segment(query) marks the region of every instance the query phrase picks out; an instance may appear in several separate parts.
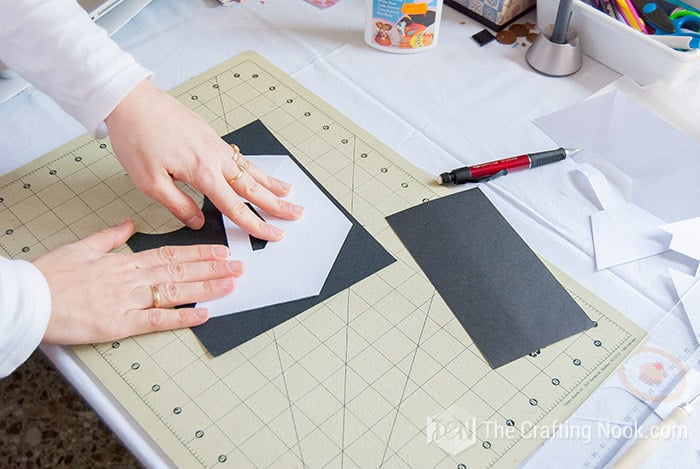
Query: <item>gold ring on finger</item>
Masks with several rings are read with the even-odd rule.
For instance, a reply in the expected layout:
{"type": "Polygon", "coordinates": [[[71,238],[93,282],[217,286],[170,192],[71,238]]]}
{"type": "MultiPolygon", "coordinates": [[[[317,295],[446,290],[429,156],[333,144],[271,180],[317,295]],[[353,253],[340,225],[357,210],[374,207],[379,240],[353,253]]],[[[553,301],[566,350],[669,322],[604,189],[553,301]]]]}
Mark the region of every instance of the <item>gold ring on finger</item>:
{"type": "Polygon", "coordinates": [[[245,169],[239,166],[238,165],[239,171],[239,172],[237,175],[230,179],[228,181],[229,184],[232,185],[246,172],[245,169]]]}
{"type": "Polygon", "coordinates": [[[235,144],[230,144],[230,146],[233,150],[234,153],[232,158],[234,162],[237,162],[238,159],[241,155],[239,147],[235,144]]]}
{"type": "Polygon", "coordinates": [[[161,304],[161,295],[159,289],[157,285],[152,285],[150,286],[153,300],[153,307],[156,308],[160,308],[161,304]]]}
{"type": "Polygon", "coordinates": [[[241,158],[240,162],[237,163],[237,167],[238,166],[240,170],[247,171],[250,163],[246,159],[242,158],[241,158]]]}

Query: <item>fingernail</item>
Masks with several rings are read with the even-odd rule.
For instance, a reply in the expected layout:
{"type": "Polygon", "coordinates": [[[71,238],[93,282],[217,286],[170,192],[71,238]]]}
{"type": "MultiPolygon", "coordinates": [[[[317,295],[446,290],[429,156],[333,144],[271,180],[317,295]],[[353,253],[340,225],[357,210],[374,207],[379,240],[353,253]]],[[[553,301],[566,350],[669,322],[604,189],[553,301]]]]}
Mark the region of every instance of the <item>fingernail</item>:
{"type": "Polygon", "coordinates": [[[213,251],[215,256],[220,258],[224,258],[228,257],[229,251],[225,246],[220,245],[216,246],[215,246],[213,251]]]}
{"type": "Polygon", "coordinates": [[[278,227],[271,225],[270,226],[270,233],[275,239],[280,240],[283,238],[285,233],[284,230],[278,227]]]}
{"type": "Polygon", "coordinates": [[[228,264],[232,272],[237,273],[239,273],[243,271],[243,265],[241,261],[233,260],[235,261],[229,261],[229,263],[228,264]]]}
{"type": "Polygon", "coordinates": [[[198,319],[204,319],[208,318],[208,310],[203,308],[199,308],[194,310],[194,316],[198,319]]]}
{"type": "Polygon", "coordinates": [[[202,227],[204,223],[204,220],[202,216],[197,215],[187,220],[186,224],[189,228],[194,229],[198,229],[202,227]]]}
{"type": "Polygon", "coordinates": [[[232,289],[234,285],[234,281],[232,277],[228,277],[219,280],[219,285],[222,289],[227,290],[228,290],[232,289]]]}
{"type": "Polygon", "coordinates": [[[304,207],[300,205],[292,204],[292,210],[295,214],[299,215],[303,214],[304,211],[304,207]]]}
{"type": "Polygon", "coordinates": [[[291,190],[292,186],[290,183],[284,181],[280,181],[280,186],[284,191],[288,192],[291,190]]]}

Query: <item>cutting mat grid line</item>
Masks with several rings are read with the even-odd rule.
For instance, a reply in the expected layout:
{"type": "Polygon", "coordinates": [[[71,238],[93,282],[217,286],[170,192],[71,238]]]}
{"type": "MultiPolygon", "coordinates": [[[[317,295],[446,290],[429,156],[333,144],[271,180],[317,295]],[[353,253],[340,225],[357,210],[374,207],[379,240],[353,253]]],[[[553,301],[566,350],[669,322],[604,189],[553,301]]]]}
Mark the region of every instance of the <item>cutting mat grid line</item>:
{"type": "MultiPolygon", "coordinates": [[[[539,418],[535,417],[529,423],[536,424],[561,402],[566,395],[562,394],[561,397],[551,402],[549,407],[541,408],[543,412],[539,418]]],[[[578,381],[567,383],[562,383],[557,378],[557,382],[556,386],[560,386],[565,390],[571,390],[580,385],[582,381],[588,378],[589,374],[588,373],[584,375],[581,375],[578,381]]],[[[494,411],[488,420],[492,421],[496,418],[504,424],[513,419],[508,419],[509,415],[507,414],[502,414],[501,411],[503,407],[490,410],[494,411]]],[[[511,441],[511,445],[500,449],[494,447],[490,441],[486,440],[479,440],[483,446],[484,443],[501,456],[515,443],[511,441]]],[[[616,344],[611,347],[612,348],[611,352],[617,351],[618,347],[623,346],[625,341],[630,338],[628,334],[627,334],[616,344]]],[[[514,392],[519,395],[519,397],[529,401],[532,399],[532,395],[527,395],[513,387],[514,392]]],[[[566,355],[571,361],[574,366],[580,366],[580,364],[576,365],[575,362],[576,358],[574,354],[567,354],[566,355]]],[[[459,397],[467,396],[472,389],[473,388],[465,384],[466,391],[459,397]]],[[[551,379],[555,379],[555,376],[549,375],[546,369],[539,369],[539,371],[547,376],[551,379]]],[[[485,374],[476,380],[474,386],[478,385],[481,380],[488,376],[485,374]]],[[[530,355],[531,358],[538,357],[541,352],[540,350],[530,355]]],[[[475,354],[474,359],[480,359],[477,352],[475,353],[471,350],[468,351],[475,354]]],[[[438,372],[445,368],[446,364],[437,372],[433,374],[433,377],[437,376],[438,372]]],[[[498,369],[491,373],[495,373],[500,374],[498,369]]],[[[583,306],[588,306],[588,310],[590,311],[590,305],[585,305],[583,306]]],[[[533,365],[537,360],[532,360],[533,365]]],[[[590,339],[590,342],[594,342],[594,339],[590,339]]],[[[510,399],[516,396],[512,395],[511,394],[510,399]]],[[[510,383],[506,377],[505,381],[510,383]]],[[[530,383],[527,381],[526,385],[530,383]]],[[[459,358],[455,358],[457,361],[459,358]]],[[[602,346],[602,342],[601,345],[596,346],[602,346]]]]}
{"type": "MultiPolygon", "coordinates": [[[[524,459],[544,440],[517,432],[515,437],[495,438],[485,432],[485,421],[493,420],[513,427],[522,422],[544,425],[563,421],[639,341],[643,332],[617,312],[594,301],[585,291],[573,287],[570,292],[599,327],[552,345],[493,371],[385,220],[386,215],[450,193],[255,53],[244,53],[172,90],[171,95],[200,115],[222,136],[259,118],[312,175],[398,260],[394,264],[218,358],[211,357],[189,329],[133,337],[111,343],[73,348],[75,353],[178,466],[203,467],[405,468],[410,467],[509,467],[524,459]],[[460,408],[480,422],[474,429],[477,443],[455,456],[426,441],[427,420],[453,406],[460,408]]],[[[44,252],[132,216],[140,232],[165,232],[181,226],[166,210],[137,191],[115,159],[110,145],[85,136],[0,179],[0,245],[8,257],[31,259],[44,252]]],[[[203,197],[185,185],[180,186],[200,204],[203,197]]]]}

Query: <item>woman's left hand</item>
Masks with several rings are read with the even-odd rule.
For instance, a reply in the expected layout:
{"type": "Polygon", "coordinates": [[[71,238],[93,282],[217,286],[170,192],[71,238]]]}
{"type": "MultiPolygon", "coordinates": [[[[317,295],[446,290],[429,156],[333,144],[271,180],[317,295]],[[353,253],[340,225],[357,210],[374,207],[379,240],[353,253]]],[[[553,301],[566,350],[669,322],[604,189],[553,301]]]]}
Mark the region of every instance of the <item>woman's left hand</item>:
{"type": "Polygon", "coordinates": [[[218,245],[170,246],[136,253],[126,252],[109,252],[122,245],[133,233],[135,227],[130,219],[120,225],[100,231],[81,240],[58,248],[36,259],[34,263],[47,280],[51,295],[52,310],[43,342],[57,344],[77,344],[103,342],[143,333],[196,326],[208,320],[207,310],[202,308],[170,309],[174,306],[204,301],[231,293],[235,287],[235,279],[243,273],[241,262],[228,260],[228,248],[218,245]]]}

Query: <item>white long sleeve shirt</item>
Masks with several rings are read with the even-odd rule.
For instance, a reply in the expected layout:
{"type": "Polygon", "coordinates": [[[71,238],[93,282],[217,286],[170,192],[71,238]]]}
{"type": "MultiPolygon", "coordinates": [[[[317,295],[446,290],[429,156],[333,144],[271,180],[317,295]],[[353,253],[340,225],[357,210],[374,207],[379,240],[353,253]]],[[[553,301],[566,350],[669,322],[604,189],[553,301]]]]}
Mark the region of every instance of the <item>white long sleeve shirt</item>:
{"type": "Polygon", "coordinates": [[[51,305],[50,291],[47,282],[41,273],[32,263],[25,261],[0,258],[0,378],[5,377],[26,360],[41,341],[46,329],[50,317],[51,305]]]}
{"type": "MultiPolygon", "coordinates": [[[[77,119],[93,134],[99,137],[107,136],[104,120],[138,82],[153,75],[150,71],[136,63],[133,57],[119,48],[102,28],[95,24],[74,0],[0,0],[0,58],[6,65],[53,99],[67,112],[77,119]]],[[[0,378],[6,376],[28,358],[41,341],[47,326],[51,310],[51,300],[48,284],[38,269],[28,262],[0,259],[0,378]]]]}

